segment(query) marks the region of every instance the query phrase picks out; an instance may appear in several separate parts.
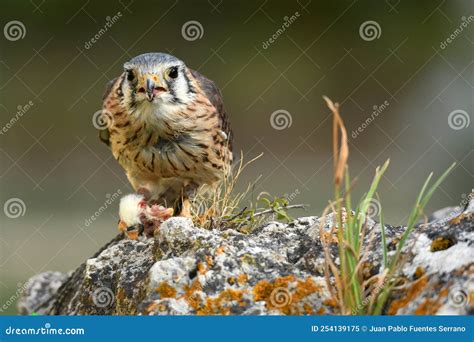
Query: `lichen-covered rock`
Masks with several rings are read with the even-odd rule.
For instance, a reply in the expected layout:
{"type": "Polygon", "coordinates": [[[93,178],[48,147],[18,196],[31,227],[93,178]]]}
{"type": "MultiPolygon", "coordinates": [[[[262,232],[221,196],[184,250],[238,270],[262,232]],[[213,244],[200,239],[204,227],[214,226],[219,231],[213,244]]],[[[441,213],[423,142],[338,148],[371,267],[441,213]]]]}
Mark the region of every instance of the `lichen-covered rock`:
{"type": "Polygon", "coordinates": [[[51,303],[50,300],[60,287],[67,279],[69,275],[58,272],[46,272],[33,276],[21,287],[25,289],[22,293],[22,297],[17,306],[20,314],[27,315],[35,314],[38,311],[49,309],[51,303]]]}
{"type": "MultiPolygon", "coordinates": [[[[305,217],[288,224],[270,222],[247,234],[232,229],[222,230],[207,230],[194,226],[190,220],[182,218],[171,218],[164,223],[154,239],[124,240],[112,244],[95,258],[89,259],[79,273],[81,281],[74,285],[70,296],[63,297],[58,314],[175,315],[201,314],[264,315],[338,314],[338,309],[330,295],[324,275],[325,261],[324,251],[320,238],[321,217],[305,217]]],[[[447,217],[438,214],[426,224],[419,225],[408,242],[403,254],[406,262],[397,277],[400,284],[395,287],[384,310],[388,314],[472,314],[472,301],[474,286],[474,241],[473,206],[471,205],[463,212],[460,208],[443,212],[447,217]]],[[[67,277],[56,272],[34,276],[30,281],[28,289],[19,303],[20,313],[27,314],[33,312],[48,313],[51,302],[56,300],[54,294],[67,277]]],[[[366,247],[363,273],[367,278],[382,271],[381,225],[368,218],[364,239],[366,247]]],[[[389,253],[393,255],[404,227],[385,226],[389,253]]],[[[338,265],[338,248],[336,242],[328,248],[332,259],[338,265]]],[[[328,215],[323,234],[329,234],[327,228],[332,225],[332,215],[328,215]]]]}

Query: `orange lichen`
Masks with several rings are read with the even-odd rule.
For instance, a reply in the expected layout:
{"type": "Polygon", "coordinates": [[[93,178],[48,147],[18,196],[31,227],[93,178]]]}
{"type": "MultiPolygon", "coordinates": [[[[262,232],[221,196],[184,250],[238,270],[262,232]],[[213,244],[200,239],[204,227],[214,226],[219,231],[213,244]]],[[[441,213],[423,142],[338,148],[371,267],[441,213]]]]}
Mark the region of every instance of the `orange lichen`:
{"type": "Polygon", "coordinates": [[[197,269],[200,274],[205,274],[207,270],[207,268],[205,264],[200,262],[199,264],[198,262],[197,269]]]}
{"type": "Polygon", "coordinates": [[[454,245],[454,243],[451,239],[441,236],[433,240],[431,246],[431,252],[435,252],[445,250],[449,248],[454,245]]]}
{"type": "Polygon", "coordinates": [[[244,291],[231,289],[223,290],[216,298],[207,298],[202,308],[199,308],[196,313],[199,315],[210,315],[214,314],[225,315],[230,315],[233,302],[237,302],[239,306],[245,306],[246,304],[243,300],[244,291]]]}
{"type": "Polygon", "coordinates": [[[177,293],[176,289],[168,284],[168,283],[164,281],[159,284],[155,291],[160,295],[160,298],[175,298],[177,293]]]}
{"type": "Polygon", "coordinates": [[[387,247],[390,249],[396,249],[397,245],[399,244],[400,240],[398,237],[395,237],[389,242],[387,247]]]}
{"type": "Polygon", "coordinates": [[[425,274],[425,270],[420,266],[418,266],[415,271],[414,276],[415,279],[419,279],[420,278],[425,274]]]}
{"type": "Polygon", "coordinates": [[[206,258],[206,262],[209,267],[212,267],[214,263],[212,256],[207,255],[205,258],[206,258]]]}
{"type": "Polygon", "coordinates": [[[426,298],[415,311],[416,316],[417,315],[433,315],[437,313],[442,304],[442,299],[448,296],[449,292],[448,288],[443,288],[439,293],[438,297],[434,299],[426,298]]]}
{"type": "Polygon", "coordinates": [[[224,253],[225,247],[223,246],[219,246],[216,250],[215,255],[216,253],[216,257],[217,256],[221,254],[224,253]]]}
{"type": "Polygon", "coordinates": [[[388,310],[388,314],[393,315],[397,314],[398,310],[405,307],[415,299],[419,294],[426,286],[428,282],[427,277],[422,277],[414,282],[412,286],[407,290],[405,294],[400,297],[402,298],[392,301],[392,302],[388,310]]]}
{"type": "Polygon", "coordinates": [[[199,297],[196,294],[197,291],[201,291],[202,290],[202,286],[200,282],[196,279],[191,285],[192,286],[185,286],[184,289],[185,293],[182,297],[193,309],[197,310],[200,306],[201,302],[199,297]]]}
{"type": "Polygon", "coordinates": [[[337,229],[335,228],[334,227],[333,231],[326,231],[322,233],[322,240],[327,244],[332,243],[337,245],[339,241],[338,240],[337,233],[337,229]]]}
{"type": "Polygon", "coordinates": [[[468,220],[472,220],[474,218],[474,214],[472,213],[463,213],[458,216],[450,220],[449,223],[454,225],[458,224],[462,221],[466,219],[468,220]]]}
{"type": "Polygon", "coordinates": [[[273,290],[273,286],[268,281],[263,280],[259,282],[254,286],[253,290],[254,300],[257,301],[267,301],[267,300],[270,296],[273,290]]]}
{"type": "Polygon", "coordinates": [[[441,284],[435,284],[435,290],[439,295],[435,298],[426,298],[415,311],[415,315],[435,315],[443,303],[443,299],[449,295],[449,291],[447,287],[441,288],[441,284]]]}
{"type": "Polygon", "coordinates": [[[293,295],[293,299],[297,301],[317,292],[321,289],[320,286],[316,285],[313,280],[312,278],[308,278],[304,281],[300,280],[297,281],[296,290],[294,294],[293,295]]]}
{"type": "Polygon", "coordinates": [[[304,314],[312,314],[314,309],[309,310],[308,303],[303,301],[306,297],[320,290],[320,286],[316,285],[311,277],[305,280],[297,279],[293,276],[287,276],[285,277],[276,278],[273,283],[263,280],[258,282],[253,289],[254,301],[265,301],[267,306],[271,310],[278,310],[287,315],[304,314]],[[292,286],[290,291],[290,282],[292,286]]]}
{"type": "MultiPolygon", "coordinates": [[[[147,306],[145,310],[148,313],[156,311],[158,309],[160,309],[160,305],[156,302],[153,302],[147,306]]],[[[162,311],[164,310],[159,310],[162,311]]]]}
{"type": "Polygon", "coordinates": [[[337,301],[335,299],[331,298],[324,300],[323,303],[324,305],[332,307],[337,307],[338,305],[337,301]]]}
{"type": "Polygon", "coordinates": [[[159,301],[154,301],[146,307],[145,312],[148,313],[157,312],[157,311],[161,312],[166,311],[167,307],[165,304],[159,303],[159,301]]]}
{"type": "Polygon", "coordinates": [[[372,276],[374,266],[372,263],[368,262],[364,262],[362,265],[362,270],[361,268],[363,279],[365,280],[370,279],[372,276]]]}
{"type": "Polygon", "coordinates": [[[459,223],[464,219],[465,215],[463,214],[460,215],[455,217],[448,222],[452,225],[460,224],[459,223]]]}
{"type": "Polygon", "coordinates": [[[240,274],[237,279],[238,284],[241,286],[245,285],[246,284],[248,280],[248,276],[245,274],[240,274]]]}
{"type": "Polygon", "coordinates": [[[307,315],[312,315],[314,311],[310,304],[308,303],[304,303],[303,306],[304,310],[307,315]]]}
{"type": "MultiPolygon", "coordinates": [[[[290,315],[302,314],[311,315],[315,314],[315,310],[309,301],[305,300],[305,298],[316,292],[320,291],[321,287],[314,282],[312,278],[302,279],[298,279],[294,276],[290,276],[280,277],[271,282],[264,280],[258,282],[253,288],[252,293],[255,301],[264,301],[270,310],[278,310],[285,314],[290,315]]],[[[249,301],[245,299],[245,295],[249,291],[230,288],[220,292],[217,296],[211,297],[207,297],[201,296],[202,286],[197,278],[191,285],[183,288],[184,294],[177,299],[184,299],[194,310],[199,315],[226,315],[231,314],[231,310],[237,306],[244,307],[249,306],[249,301]]],[[[160,294],[160,298],[176,298],[177,290],[165,282],[162,282],[155,291],[160,294]]],[[[248,283],[248,274],[241,274],[237,277],[229,277],[228,283],[243,285],[248,283]]],[[[156,304],[153,303],[147,307],[149,312],[156,310],[164,311],[167,307],[161,308],[156,304]]],[[[324,309],[320,308],[318,314],[324,313],[324,309]]]]}

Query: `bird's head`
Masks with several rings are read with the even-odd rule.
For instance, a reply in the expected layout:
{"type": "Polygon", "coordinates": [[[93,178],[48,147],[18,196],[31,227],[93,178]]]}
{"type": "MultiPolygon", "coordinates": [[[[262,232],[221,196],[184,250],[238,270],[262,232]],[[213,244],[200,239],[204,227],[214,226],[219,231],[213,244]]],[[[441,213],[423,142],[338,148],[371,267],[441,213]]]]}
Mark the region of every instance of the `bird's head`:
{"type": "Polygon", "coordinates": [[[124,64],[124,78],[122,84],[122,88],[125,104],[132,108],[143,105],[176,105],[185,104],[192,100],[194,93],[194,89],[188,76],[188,71],[184,62],[171,55],[160,53],[146,53],[133,58],[124,64]]]}

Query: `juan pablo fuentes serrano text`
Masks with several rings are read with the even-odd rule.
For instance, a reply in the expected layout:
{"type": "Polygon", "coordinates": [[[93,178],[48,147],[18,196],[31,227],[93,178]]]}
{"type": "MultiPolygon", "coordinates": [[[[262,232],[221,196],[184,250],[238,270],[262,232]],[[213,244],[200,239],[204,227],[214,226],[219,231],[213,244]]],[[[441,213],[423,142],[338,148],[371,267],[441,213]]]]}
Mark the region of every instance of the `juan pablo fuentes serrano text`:
{"type": "Polygon", "coordinates": [[[373,333],[382,332],[465,332],[466,328],[463,326],[441,326],[443,325],[435,326],[414,326],[412,325],[408,326],[398,325],[394,326],[388,325],[390,326],[369,326],[368,332],[375,332],[373,333]]]}

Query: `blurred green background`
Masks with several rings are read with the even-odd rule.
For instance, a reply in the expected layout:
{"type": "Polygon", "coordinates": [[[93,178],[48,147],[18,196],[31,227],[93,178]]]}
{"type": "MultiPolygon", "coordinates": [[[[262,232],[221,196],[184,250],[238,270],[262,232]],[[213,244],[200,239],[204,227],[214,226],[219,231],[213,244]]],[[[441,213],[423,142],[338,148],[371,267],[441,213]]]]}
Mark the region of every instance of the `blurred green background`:
{"type": "Polygon", "coordinates": [[[14,314],[19,285],[32,275],[48,270],[68,271],[75,268],[116,233],[118,200],[113,200],[118,192],[125,194],[131,191],[123,172],[104,145],[99,142],[91,117],[101,106],[101,98],[106,82],[121,73],[123,62],[143,52],[158,51],[171,53],[215,81],[221,88],[235,134],[236,152],[242,150],[247,160],[263,152],[264,156],[247,169],[240,181],[241,189],[262,174],[255,191],[293,197],[292,203],[309,203],[308,213],[296,212],[292,215],[319,215],[331,197],[331,120],[322,98],[324,94],[342,104],[342,114],[350,135],[350,165],[352,175],[358,178],[355,195],[363,194],[377,166],[389,157],[392,162],[379,190],[387,223],[402,224],[425,177],[433,170],[438,175],[456,160],[459,165],[430,202],[428,211],[460,203],[472,187],[473,164],[471,115],[473,111],[473,1],[273,1],[142,1],[138,0],[102,1],[4,1],[0,15],[3,34],[0,38],[0,111],[1,115],[0,154],[1,216],[0,245],[0,305],[1,313],[14,314]],[[86,221],[108,200],[112,202],[90,225],[86,221]],[[19,199],[19,212],[11,212],[12,199],[19,199]],[[368,118],[374,118],[358,135],[354,133],[368,118]]]}

